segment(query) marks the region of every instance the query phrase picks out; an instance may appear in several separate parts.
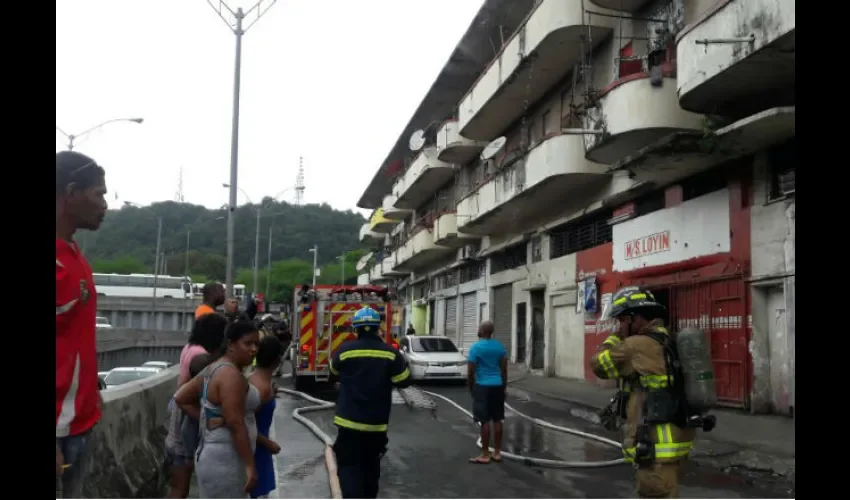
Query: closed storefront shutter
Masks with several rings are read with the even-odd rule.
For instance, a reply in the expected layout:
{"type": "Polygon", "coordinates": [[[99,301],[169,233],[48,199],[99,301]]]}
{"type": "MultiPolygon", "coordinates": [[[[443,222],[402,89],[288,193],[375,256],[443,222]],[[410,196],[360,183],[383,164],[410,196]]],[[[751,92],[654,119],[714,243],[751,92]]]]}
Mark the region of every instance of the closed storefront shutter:
{"type": "Polygon", "coordinates": [[[452,341],[457,343],[457,298],[450,298],[445,301],[446,305],[445,324],[444,331],[446,336],[453,340],[452,341]]]}
{"type": "Polygon", "coordinates": [[[478,340],[477,333],[477,293],[472,293],[464,294],[462,298],[462,343],[461,348],[468,348],[478,340]]]}
{"type": "Polygon", "coordinates": [[[495,330],[495,338],[502,342],[510,356],[512,349],[512,311],[513,307],[512,294],[512,284],[508,284],[493,288],[493,302],[491,314],[493,318],[495,330]]]}

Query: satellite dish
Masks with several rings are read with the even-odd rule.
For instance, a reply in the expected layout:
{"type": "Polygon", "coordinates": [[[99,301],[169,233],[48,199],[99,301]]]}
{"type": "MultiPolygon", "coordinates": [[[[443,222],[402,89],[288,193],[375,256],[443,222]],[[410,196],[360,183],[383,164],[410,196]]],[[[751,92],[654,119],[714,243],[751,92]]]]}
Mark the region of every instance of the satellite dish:
{"type": "Polygon", "coordinates": [[[372,251],[362,257],[358,262],[356,266],[356,270],[358,271],[362,271],[366,266],[373,255],[372,251]]]}
{"type": "Polygon", "coordinates": [[[416,152],[420,151],[424,146],[426,141],[425,136],[425,130],[419,129],[412,133],[409,140],[409,147],[411,151],[416,152]]]}
{"type": "Polygon", "coordinates": [[[480,156],[481,160],[489,160],[501,152],[504,147],[506,143],[506,136],[502,136],[495,139],[488,144],[482,151],[480,156]]]}

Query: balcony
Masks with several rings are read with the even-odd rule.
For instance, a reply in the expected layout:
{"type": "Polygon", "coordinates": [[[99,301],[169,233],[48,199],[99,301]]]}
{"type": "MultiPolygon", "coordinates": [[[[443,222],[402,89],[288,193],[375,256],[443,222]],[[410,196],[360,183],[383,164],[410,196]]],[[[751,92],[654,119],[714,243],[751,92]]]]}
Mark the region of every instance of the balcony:
{"type": "Polygon", "coordinates": [[[635,182],[652,183],[656,185],[667,185],[738,158],[746,156],[781,143],[795,136],[795,107],[782,107],[765,110],[730,124],[715,131],[707,136],[703,133],[675,133],[643,149],[633,156],[613,166],[611,171],[628,171],[635,182]]]}
{"type": "Polygon", "coordinates": [[[397,182],[393,192],[398,196],[394,206],[398,208],[412,210],[420,206],[430,198],[434,196],[435,192],[454,176],[455,170],[453,166],[438,159],[436,147],[427,147],[418,154],[402,177],[397,182]]]}
{"type": "Polygon", "coordinates": [[[400,222],[409,215],[412,211],[408,209],[400,209],[395,207],[395,203],[398,197],[392,194],[388,194],[383,199],[382,207],[383,211],[383,216],[388,219],[395,220],[400,222]]]}
{"type": "Polygon", "coordinates": [[[586,134],[584,138],[587,150],[587,158],[595,163],[613,164],[636,153],[643,148],[674,132],[687,131],[702,131],[703,116],[681,110],[676,92],[676,81],[674,77],[665,76],[660,87],[652,86],[648,73],[637,73],[614,82],[599,93],[600,105],[589,109],[585,121],[585,128],[603,131],[601,135],[586,134]]]}
{"type": "Polygon", "coordinates": [[[357,285],[361,286],[370,284],[370,275],[369,273],[366,273],[358,275],[357,280],[357,285]]]}
{"type": "Polygon", "coordinates": [[[580,62],[585,52],[607,40],[617,19],[612,17],[590,16],[585,19],[581,1],[543,0],[530,15],[526,22],[513,36],[459,104],[459,131],[465,138],[483,141],[492,140],[526,111],[528,104],[538,100],[580,62]]]}
{"type": "Polygon", "coordinates": [[[593,4],[594,6],[606,9],[633,14],[642,8],[646,4],[648,3],[648,0],[589,0],[590,4],[593,4]]]}
{"type": "Polygon", "coordinates": [[[457,224],[457,214],[454,212],[441,214],[435,221],[434,226],[435,244],[452,248],[457,248],[480,238],[473,235],[467,235],[459,232],[457,224]]]}
{"type": "Polygon", "coordinates": [[[411,272],[434,260],[434,259],[452,252],[451,248],[438,245],[434,242],[434,230],[430,228],[421,228],[418,232],[414,233],[408,240],[399,250],[397,257],[397,262],[394,270],[411,272]]]}
{"type": "Polygon", "coordinates": [[[380,246],[385,245],[388,241],[389,235],[382,233],[375,232],[370,230],[370,223],[364,223],[360,230],[359,241],[362,243],[371,247],[380,246]]]}
{"type": "Polygon", "coordinates": [[[505,233],[531,222],[537,215],[550,212],[553,206],[562,208],[573,199],[580,198],[583,194],[599,188],[609,179],[605,166],[593,163],[585,159],[584,141],[581,135],[559,135],[549,137],[529,151],[527,155],[512,165],[503,169],[485,184],[459,202],[457,209],[457,226],[459,231],[480,236],[505,233]]]}
{"type": "Polygon", "coordinates": [[[681,107],[691,111],[736,116],[774,107],[794,105],[795,73],[795,2],[770,0],[721,0],[698,20],[685,28],[677,37],[678,91],[681,107]],[[749,109],[741,113],[742,106],[749,109]]]}
{"type": "MultiPolygon", "coordinates": [[[[383,208],[376,208],[373,213],[368,224],[368,231],[375,233],[388,234],[400,221],[387,218],[383,212],[383,208]]],[[[363,231],[361,228],[361,236],[363,231]]]]}
{"type": "Polygon", "coordinates": [[[438,159],[445,162],[462,165],[469,162],[478,156],[486,144],[480,141],[474,141],[466,138],[460,135],[458,122],[455,120],[450,120],[443,124],[441,128],[438,130],[436,139],[438,152],[438,159]]]}
{"type": "Polygon", "coordinates": [[[398,255],[398,250],[387,257],[381,262],[381,274],[383,279],[386,280],[405,276],[410,273],[395,269],[398,255]]]}

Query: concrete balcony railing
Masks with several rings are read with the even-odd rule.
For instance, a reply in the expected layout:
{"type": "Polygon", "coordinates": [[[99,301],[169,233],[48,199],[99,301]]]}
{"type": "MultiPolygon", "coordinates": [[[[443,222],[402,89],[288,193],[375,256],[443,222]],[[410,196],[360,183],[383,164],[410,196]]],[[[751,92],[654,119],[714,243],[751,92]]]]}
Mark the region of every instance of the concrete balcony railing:
{"type": "Polygon", "coordinates": [[[594,6],[615,11],[630,13],[632,14],[636,12],[646,4],[647,4],[649,0],[589,0],[589,3],[594,6]]]}
{"type": "Polygon", "coordinates": [[[474,159],[482,150],[487,144],[484,142],[471,140],[464,137],[459,133],[459,126],[457,120],[449,120],[444,123],[437,132],[436,142],[438,151],[437,158],[444,162],[462,165],[467,163],[474,159]]]}
{"type": "Polygon", "coordinates": [[[441,214],[436,220],[434,226],[435,244],[452,248],[456,248],[479,239],[477,236],[464,234],[458,231],[457,216],[455,212],[441,214]]]}
{"type": "Polygon", "coordinates": [[[396,264],[398,252],[396,251],[389,256],[384,259],[381,264],[381,274],[384,280],[406,276],[408,272],[396,270],[396,264]]]}
{"type": "Polygon", "coordinates": [[[382,207],[383,211],[383,216],[388,219],[394,220],[400,222],[413,211],[409,209],[402,209],[395,207],[395,203],[398,197],[392,194],[388,194],[383,199],[382,207]]]}
{"type": "Polygon", "coordinates": [[[399,221],[388,218],[383,214],[383,208],[378,208],[373,211],[369,221],[369,231],[376,233],[388,234],[399,222],[399,221]]]}
{"type": "Polygon", "coordinates": [[[584,135],[587,152],[587,158],[593,162],[610,165],[635,154],[641,149],[674,132],[702,130],[704,116],[681,110],[676,92],[676,81],[674,77],[664,77],[662,86],[656,87],[651,84],[648,73],[638,73],[621,79],[604,88],[599,94],[599,105],[589,109],[585,121],[585,128],[603,131],[601,135],[589,134],[584,135]]]}
{"type": "Polygon", "coordinates": [[[369,279],[372,284],[383,279],[382,268],[382,261],[378,261],[369,269],[369,279]]]}
{"type": "Polygon", "coordinates": [[[586,160],[582,135],[557,134],[548,138],[530,150],[526,156],[504,169],[474,192],[462,199],[457,206],[457,229],[463,233],[481,235],[500,234],[521,227],[526,221],[550,210],[552,206],[562,206],[564,201],[601,186],[610,177],[606,173],[607,167],[586,160]]]}
{"type": "Polygon", "coordinates": [[[715,5],[693,23],[683,29],[677,38],[678,90],[681,107],[692,111],[737,116],[741,116],[741,107],[755,106],[754,111],[774,107],[794,105],[795,65],[795,2],[779,0],[718,0],[715,5]]]}
{"type": "Polygon", "coordinates": [[[484,141],[492,140],[525,112],[528,104],[537,101],[581,61],[584,54],[607,40],[612,32],[617,18],[605,16],[585,16],[580,1],[542,0],[532,12],[524,24],[513,36],[459,104],[458,121],[460,134],[469,139],[484,141]]]}
{"type": "Polygon", "coordinates": [[[451,248],[438,245],[434,241],[434,230],[430,228],[423,228],[411,236],[408,240],[399,250],[395,270],[399,270],[411,272],[433,261],[434,259],[452,252],[451,248]]]}
{"type": "Polygon", "coordinates": [[[388,240],[389,236],[388,234],[371,231],[370,227],[370,223],[367,222],[361,226],[359,237],[359,241],[365,245],[372,246],[384,245],[388,240]]]}
{"type": "Polygon", "coordinates": [[[436,191],[455,175],[455,168],[450,164],[437,159],[437,150],[433,147],[425,147],[416,157],[403,176],[399,179],[394,187],[393,193],[398,197],[394,204],[396,208],[412,210],[420,206],[426,201],[433,196],[436,191]]]}

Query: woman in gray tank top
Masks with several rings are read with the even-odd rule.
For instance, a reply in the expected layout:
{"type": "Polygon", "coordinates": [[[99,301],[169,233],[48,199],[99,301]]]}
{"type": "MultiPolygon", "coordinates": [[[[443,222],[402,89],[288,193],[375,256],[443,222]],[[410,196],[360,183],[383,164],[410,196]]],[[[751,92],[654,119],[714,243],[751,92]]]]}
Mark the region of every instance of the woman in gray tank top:
{"type": "Polygon", "coordinates": [[[200,498],[246,498],[256,482],[257,478],[253,455],[256,444],[257,433],[255,413],[261,402],[258,390],[249,384],[243,373],[244,368],[250,365],[258,349],[259,336],[256,326],[251,321],[239,321],[229,326],[225,334],[225,344],[222,357],[203,371],[203,377],[197,377],[180,388],[175,397],[176,402],[187,414],[197,417],[200,423],[200,440],[195,458],[200,498]]]}

